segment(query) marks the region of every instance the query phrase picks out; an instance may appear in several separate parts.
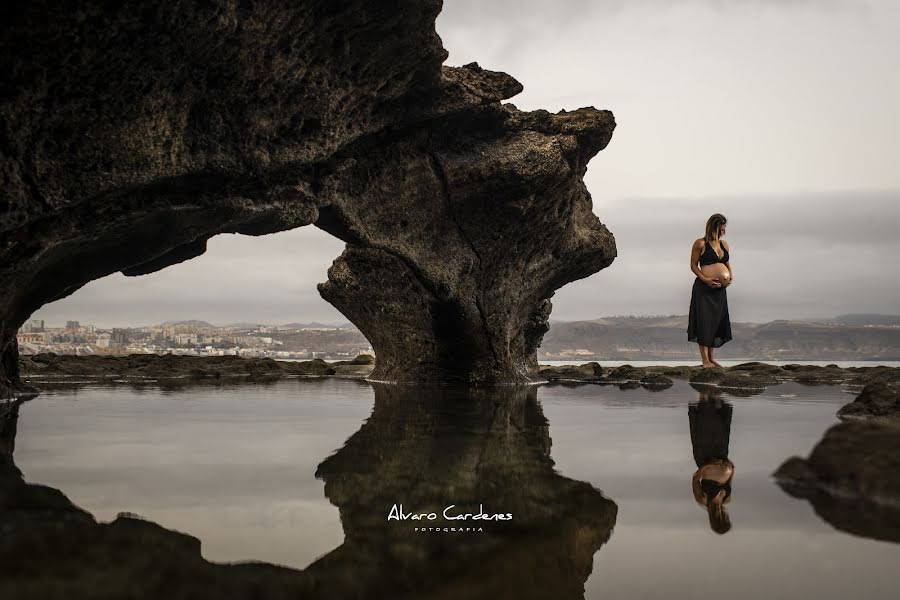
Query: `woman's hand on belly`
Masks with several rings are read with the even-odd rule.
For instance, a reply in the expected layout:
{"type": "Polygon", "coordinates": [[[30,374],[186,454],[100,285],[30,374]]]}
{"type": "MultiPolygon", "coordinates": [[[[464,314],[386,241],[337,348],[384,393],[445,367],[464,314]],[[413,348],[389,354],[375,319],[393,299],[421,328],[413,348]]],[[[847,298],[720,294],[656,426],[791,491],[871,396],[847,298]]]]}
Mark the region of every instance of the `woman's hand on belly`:
{"type": "Polygon", "coordinates": [[[711,287],[718,288],[728,286],[731,282],[731,276],[727,267],[721,263],[712,263],[701,267],[701,271],[707,279],[705,283],[711,287]]]}

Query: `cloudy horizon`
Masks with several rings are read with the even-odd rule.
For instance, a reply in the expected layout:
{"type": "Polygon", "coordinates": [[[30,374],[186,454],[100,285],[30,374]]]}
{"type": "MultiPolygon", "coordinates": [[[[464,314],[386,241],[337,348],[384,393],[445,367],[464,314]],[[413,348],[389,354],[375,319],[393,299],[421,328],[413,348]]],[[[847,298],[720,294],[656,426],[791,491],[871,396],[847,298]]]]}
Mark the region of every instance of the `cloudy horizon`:
{"type": "MultiPolygon", "coordinates": [[[[900,238],[892,229],[900,218],[900,122],[895,111],[900,102],[900,35],[900,7],[886,1],[742,0],[640,0],[498,1],[447,0],[436,25],[453,66],[477,61],[482,67],[509,72],[525,86],[524,92],[508,101],[524,110],[543,108],[553,111],[589,106],[613,110],[618,126],[609,146],[590,162],[586,179],[598,217],[615,234],[619,255],[611,267],[556,292],[552,320],[569,321],[619,314],[686,314],[693,279],[688,263],[690,246],[713,211],[728,216],[735,282],[728,295],[733,321],[766,321],[782,318],[822,318],[844,313],[895,313],[900,300],[900,283],[889,273],[892,260],[900,256],[900,238]]],[[[147,276],[129,278],[116,274],[89,284],[71,296],[44,307],[33,316],[54,325],[73,319],[105,327],[145,325],[170,320],[199,319],[217,323],[347,322],[345,317],[319,297],[316,287],[345,244],[312,226],[259,238],[226,234],[212,239],[206,255],[147,276]]]]}

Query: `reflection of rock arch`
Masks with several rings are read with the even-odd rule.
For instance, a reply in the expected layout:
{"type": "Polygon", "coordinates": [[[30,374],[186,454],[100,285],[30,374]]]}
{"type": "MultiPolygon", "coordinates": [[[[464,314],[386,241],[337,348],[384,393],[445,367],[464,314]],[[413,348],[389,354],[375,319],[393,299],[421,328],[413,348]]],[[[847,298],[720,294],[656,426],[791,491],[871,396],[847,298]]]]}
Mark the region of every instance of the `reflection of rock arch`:
{"type": "Polygon", "coordinates": [[[385,14],[358,0],[310,0],[298,3],[187,4],[163,13],[149,3],[141,18],[126,23],[95,1],[80,5],[91,20],[44,3],[21,5],[0,35],[4,83],[17,94],[0,105],[0,114],[10,127],[2,142],[4,211],[0,216],[0,393],[17,386],[15,331],[39,306],[68,295],[91,280],[119,271],[129,276],[149,273],[202,254],[211,235],[228,232],[258,235],[314,224],[348,242],[319,291],[368,335],[380,358],[374,377],[387,380],[526,381],[536,372],[535,350],[546,330],[553,290],[608,266],[616,254],[613,237],[591,212],[591,200],[582,180],[589,159],[608,144],[615,124],[611,113],[588,108],[566,113],[524,112],[500,103],[523,89],[512,77],[471,66],[441,67],[446,55],[433,28],[440,0],[401,0],[385,14]]]}
{"type": "Polygon", "coordinates": [[[338,452],[321,463],[316,476],[325,480],[327,497],[339,507],[346,537],[343,545],[319,561],[326,569],[335,562],[344,563],[333,568],[361,573],[359,587],[376,597],[486,597],[581,598],[596,550],[608,540],[616,519],[617,506],[589,484],[566,478],[553,471],[548,425],[537,399],[537,389],[468,390],[448,388],[412,389],[376,384],[374,413],[338,452]],[[483,503],[485,513],[513,513],[512,521],[482,523],[483,533],[415,533],[413,522],[386,521],[391,506],[401,501],[408,510],[438,513],[438,519],[424,526],[453,527],[439,515],[450,503],[477,512],[483,503]]]}
{"type": "MultiPolygon", "coordinates": [[[[0,527],[11,534],[0,539],[0,570],[13,569],[16,577],[0,578],[0,593],[19,598],[46,598],[49,590],[65,589],[67,598],[94,597],[97,571],[104,571],[104,583],[114,597],[116,590],[136,591],[138,597],[154,598],[178,593],[223,597],[361,598],[497,598],[583,598],[583,586],[591,571],[594,553],[610,538],[618,507],[591,485],[563,477],[553,470],[547,424],[532,388],[493,388],[489,390],[419,389],[379,385],[373,414],[344,447],[321,463],[316,475],[325,480],[327,496],[340,508],[345,543],[301,571],[261,564],[215,565],[202,560],[198,540],[145,521],[121,517],[110,524],[98,524],[55,489],[25,483],[9,459],[9,469],[0,470],[0,527]],[[512,512],[513,521],[482,523],[483,533],[417,533],[401,524],[387,521],[388,503],[395,499],[411,508],[485,503],[485,512],[512,512]]],[[[4,441],[14,429],[15,417],[9,410],[10,418],[0,419],[4,441]]]]}

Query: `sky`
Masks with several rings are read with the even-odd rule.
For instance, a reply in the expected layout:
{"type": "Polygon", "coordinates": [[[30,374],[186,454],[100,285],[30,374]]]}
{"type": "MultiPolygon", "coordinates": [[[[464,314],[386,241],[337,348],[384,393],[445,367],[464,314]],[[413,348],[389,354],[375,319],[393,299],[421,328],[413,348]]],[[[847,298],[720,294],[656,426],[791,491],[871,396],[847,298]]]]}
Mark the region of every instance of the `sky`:
{"type": "MultiPolygon", "coordinates": [[[[734,277],[728,298],[732,321],[815,318],[855,312],[898,313],[900,286],[893,263],[900,257],[900,168],[900,35],[900,3],[882,0],[448,0],[436,24],[452,66],[477,61],[482,67],[512,74],[524,85],[524,92],[508,101],[523,110],[569,110],[585,106],[612,110],[618,123],[610,145],[589,163],[586,181],[597,217],[615,234],[619,255],[610,268],[560,289],[553,298],[553,320],[580,320],[620,314],[687,314],[693,276],[689,266],[690,247],[713,212],[726,214],[734,277]]],[[[344,244],[312,226],[262,237],[223,235],[212,239],[204,256],[137,279],[116,274],[89,284],[71,296],[42,308],[33,316],[53,325],[72,319],[104,326],[129,326],[195,318],[221,324],[246,321],[266,323],[347,321],[315,291],[344,244]]]]}

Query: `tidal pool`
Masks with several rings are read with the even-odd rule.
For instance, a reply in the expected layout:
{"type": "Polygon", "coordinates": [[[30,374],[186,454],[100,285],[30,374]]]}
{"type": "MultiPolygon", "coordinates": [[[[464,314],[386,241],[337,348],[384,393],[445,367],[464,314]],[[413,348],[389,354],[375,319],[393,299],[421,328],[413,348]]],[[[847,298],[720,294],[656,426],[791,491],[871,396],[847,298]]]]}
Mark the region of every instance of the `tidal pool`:
{"type": "Polygon", "coordinates": [[[900,545],[844,533],[819,517],[807,501],[789,497],[770,476],[787,457],[807,454],[835,420],[834,411],[853,398],[843,387],[783,383],[749,398],[699,391],[681,381],[661,392],[593,385],[474,390],[376,385],[354,380],[325,379],[169,389],[129,386],[88,386],[47,391],[20,406],[13,459],[27,481],[57,488],[99,520],[108,521],[124,510],[201,539],[203,557],[212,562],[263,561],[322,573],[325,580],[338,569],[359,578],[353,585],[372,597],[431,597],[680,598],[894,597],[900,545]],[[724,508],[727,532],[715,532],[707,507],[697,501],[691,477],[708,452],[726,453],[735,469],[724,508]],[[420,514],[420,519],[388,519],[391,514],[420,514]],[[474,516],[510,513],[510,521],[474,516]]]}

